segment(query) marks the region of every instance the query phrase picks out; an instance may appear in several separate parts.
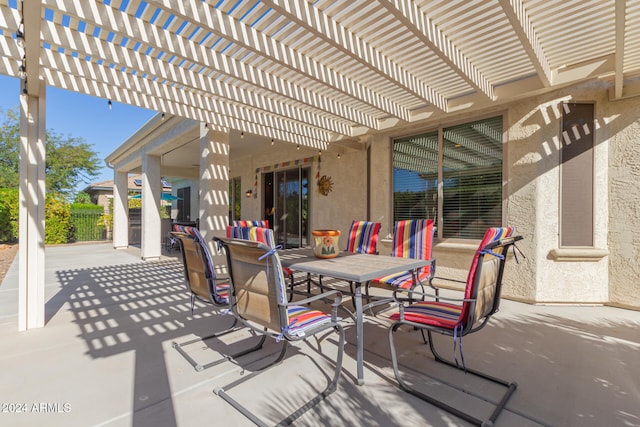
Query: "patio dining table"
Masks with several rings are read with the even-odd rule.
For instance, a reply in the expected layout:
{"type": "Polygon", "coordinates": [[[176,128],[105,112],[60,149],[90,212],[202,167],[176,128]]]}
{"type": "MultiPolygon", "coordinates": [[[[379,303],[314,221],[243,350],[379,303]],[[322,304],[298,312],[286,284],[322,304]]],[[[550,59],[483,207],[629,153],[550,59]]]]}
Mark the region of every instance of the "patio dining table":
{"type": "MultiPolygon", "coordinates": [[[[428,260],[405,258],[367,254],[353,253],[342,251],[334,258],[319,258],[315,256],[311,248],[302,248],[298,249],[288,249],[279,251],[282,265],[297,271],[331,277],[355,283],[354,297],[356,313],[357,377],[358,386],[364,384],[363,363],[363,325],[362,284],[379,277],[400,272],[414,270],[429,264],[428,260]]],[[[322,287],[327,287],[324,283],[322,287]]]]}

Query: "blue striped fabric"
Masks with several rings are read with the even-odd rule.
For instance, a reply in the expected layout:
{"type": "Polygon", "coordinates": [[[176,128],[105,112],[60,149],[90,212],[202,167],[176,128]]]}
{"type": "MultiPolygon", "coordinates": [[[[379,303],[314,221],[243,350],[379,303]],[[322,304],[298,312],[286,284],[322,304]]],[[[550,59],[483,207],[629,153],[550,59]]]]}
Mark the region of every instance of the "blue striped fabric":
{"type": "Polygon", "coordinates": [[[314,328],[320,325],[331,322],[331,316],[328,315],[320,311],[311,309],[306,306],[290,306],[288,309],[288,325],[286,333],[289,337],[294,339],[304,337],[309,329],[314,328]]]}
{"type": "MultiPolygon", "coordinates": [[[[397,221],[394,228],[394,233],[391,256],[419,259],[431,259],[432,244],[434,228],[433,227],[433,220],[415,220],[397,221]]],[[[387,286],[405,289],[409,289],[416,284],[410,272],[404,272],[406,273],[394,274],[374,279],[373,283],[377,285],[381,284],[387,286]]],[[[431,272],[431,264],[417,270],[417,277],[422,281],[429,279],[431,272]]]]}
{"type": "Polygon", "coordinates": [[[352,222],[348,236],[346,252],[377,254],[377,247],[379,232],[381,227],[381,223],[370,222],[366,221],[356,221],[358,220],[352,222]]]}

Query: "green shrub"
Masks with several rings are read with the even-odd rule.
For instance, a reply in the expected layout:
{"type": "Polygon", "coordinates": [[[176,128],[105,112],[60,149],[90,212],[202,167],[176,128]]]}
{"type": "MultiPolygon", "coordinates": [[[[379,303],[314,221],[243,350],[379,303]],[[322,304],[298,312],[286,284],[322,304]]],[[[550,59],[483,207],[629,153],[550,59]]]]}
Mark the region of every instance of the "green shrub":
{"type": "Polygon", "coordinates": [[[17,188],[5,188],[0,190],[0,242],[15,242],[18,238],[19,194],[17,188]]]}
{"type": "Polygon", "coordinates": [[[62,244],[67,243],[73,239],[73,230],[70,206],[63,197],[53,194],[47,194],[45,206],[45,244],[62,244]]]}

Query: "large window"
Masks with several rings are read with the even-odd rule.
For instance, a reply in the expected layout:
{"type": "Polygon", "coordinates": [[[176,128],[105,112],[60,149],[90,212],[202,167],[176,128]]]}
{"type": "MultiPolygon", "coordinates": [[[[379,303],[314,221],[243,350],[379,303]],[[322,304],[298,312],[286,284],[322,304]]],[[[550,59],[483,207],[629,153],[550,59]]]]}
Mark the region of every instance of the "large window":
{"type": "Polygon", "coordinates": [[[502,116],[491,118],[445,128],[396,140],[393,147],[394,194],[394,220],[433,218],[438,228],[438,238],[480,239],[488,227],[502,225],[502,116]]]}

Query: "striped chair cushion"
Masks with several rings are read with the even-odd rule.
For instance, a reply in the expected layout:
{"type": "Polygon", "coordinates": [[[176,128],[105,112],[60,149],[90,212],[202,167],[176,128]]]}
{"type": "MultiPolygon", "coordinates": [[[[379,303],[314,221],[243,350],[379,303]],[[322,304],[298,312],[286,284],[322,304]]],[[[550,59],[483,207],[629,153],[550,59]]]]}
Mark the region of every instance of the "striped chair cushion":
{"type": "Polygon", "coordinates": [[[211,279],[215,283],[216,283],[213,296],[217,304],[224,304],[228,303],[228,290],[230,285],[227,283],[217,283],[215,275],[215,263],[207,245],[204,241],[204,238],[200,232],[196,227],[174,224],[174,231],[185,233],[191,236],[200,247],[204,256],[206,263],[205,267],[206,269],[205,273],[207,278],[211,279]]]}
{"type": "MultiPolygon", "coordinates": [[[[227,226],[226,231],[226,236],[229,238],[235,238],[244,240],[257,241],[265,244],[270,248],[275,247],[275,240],[273,234],[273,230],[267,228],[251,226],[250,227],[236,226],[227,226]]],[[[289,276],[293,274],[292,270],[286,267],[282,267],[284,275],[289,276]]]]}
{"type": "MultiPolygon", "coordinates": [[[[404,309],[404,318],[408,321],[450,329],[454,329],[459,322],[462,306],[458,305],[432,301],[420,301],[410,305],[404,309]]],[[[391,320],[395,321],[400,319],[399,311],[390,316],[391,320]]]]}
{"type": "Polygon", "coordinates": [[[365,221],[353,221],[349,231],[346,252],[373,254],[377,253],[377,245],[379,233],[381,227],[381,223],[377,223],[365,221]]]}
{"type": "Polygon", "coordinates": [[[306,306],[299,306],[289,306],[287,311],[288,319],[288,327],[286,333],[287,336],[293,339],[301,338],[305,336],[307,331],[320,325],[331,322],[331,316],[320,311],[311,309],[306,306]]]}
{"type": "Polygon", "coordinates": [[[269,228],[269,221],[267,220],[234,220],[233,222],[233,226],[244,227],[258,227],[269,228]]]}
{"type": "Polygon", "coordinates": [[[192,226],[187,226],[176,224],[174,224],[174,231],[179,232],[185,233],[195,238],[196,237],[200,238],[200,240],[202,240],[202,236],[197,228],[192,226]]]}
{"type": "Polygon", "coordinates": [[[223,284],[216,284],[216,297],[218,303],[221,304],[225,304],[229,302],[229,290],[230,286],[227,282],[223,284]]]}
{"type": "MultiPolygon", "coordinates": [[[[484,252],[487,245],[491,243],[511,236],[513,232],[513,227],[492,227],[487,230],[474,255],[467,278],[464,298],[467,299],[471,298],[475,291],[474,287],[479,259],[480,254],[484,252]]],[[[470,302],[465,302],[462,307],[461,320],[466,319],[470,309],[470,302]]]]}
{"type": "MultiPolygon", "coordinates": [[[[453,329],[458,325],[466,326],[466,324],[471,304],[470,302],[464,302],[460,305],[451,304],[433,301],[419,301],[408,306],[404,309],[405,313],[404,318],[409,321],[451,329],[453,329]]],[[[513,227],[499,227],[488,229],[477,249],[471,264],[467,279],[464,298],[469,299],[473,296],[475,281],[480,254],[484,252],[488,244],[510,236],[513,232],[513,227]]],[[[391,320],[399,320],[399,313],[395,313],[390,316],[391,320]]]]}
{"type": "MultiPolygon", "coordinates": [[[[374,280],[374,284],[382,284],[386,286],[394,287],[404,289],[410,289],[414,286],[414,282],[412,272],[408,271],[378,278],[374,280]]],[[[420,269],[418,272],[418,280],[422,282],[429,280],[430,273],[429,269],[420,269]]]]}
{"type": "MultiPolygon", "coordinates": [[[[432,244],[434,229],[434,224],[432,219],[427,220],[413,220],[397,221],[394,228],[394,232],[391,256],[420,259],[431,259],[432,244]]],[[[411,272],[406,272],[373,279],[372,285],[377,286],[381,285],[406,289],[410,289],[414,284],[411,272]]],[[[422,281],[429,279],[431,272],[431,266],[427,265],[417,271],[417,277],[422,281]]]]}

